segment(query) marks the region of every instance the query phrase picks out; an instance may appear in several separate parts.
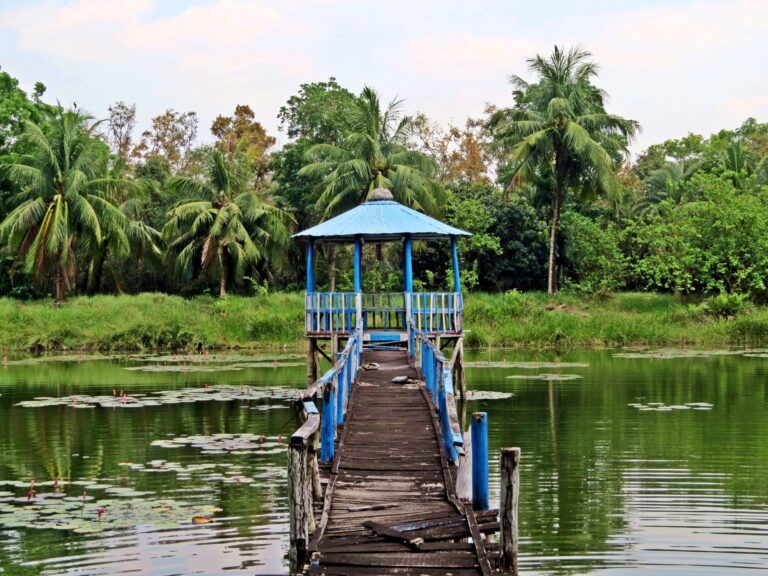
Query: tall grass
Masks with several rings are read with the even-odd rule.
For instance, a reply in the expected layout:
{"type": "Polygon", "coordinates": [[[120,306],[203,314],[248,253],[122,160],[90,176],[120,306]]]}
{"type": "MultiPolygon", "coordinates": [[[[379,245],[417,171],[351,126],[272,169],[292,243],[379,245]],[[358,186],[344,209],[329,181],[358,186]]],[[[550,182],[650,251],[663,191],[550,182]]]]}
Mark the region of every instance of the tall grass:
{"type": "Polygon", "coordinates": [[[102,296],[73,298],[59,307],[48,301],[24,303],[9,299],[0,299],[0,348],[38,351],[85,348],[105,351],[207,348],[270,346],[295,343],[303,337],[303,297],[298,294],[278,294],[251,298],[232,296],[221,300],[208,297],[189,299],[157,293],[146,293],[133,296],[102,296]]]}
{"type": "MultiPolygon", "coordinates": [[[[206,297],[189,299],[157,293],[146,293],[133,296],[102,296],[73,298],[59,307],[50,301],[21,302],[11,299],[0,299],[0,348],[33,351],[84,349],[108,351],[161,350],[240,347],[271,347],[303,343],[303,295],[295,293],[279,293],[256,297],[230,296],[222,300],[206,297]]],[[[467,294],[465,300],[466,344],[471,347],[514,347],[547,348],[622,346],[689,346],[768,345],[768,308],[754,308],[734,319],[718,319],[706,314],[702,307],[686,304],[669,295],[625,293],[605,298],[594,298],[566,294],[550,297],[545,294],[512,292],[505,294],[467,294]]]]}

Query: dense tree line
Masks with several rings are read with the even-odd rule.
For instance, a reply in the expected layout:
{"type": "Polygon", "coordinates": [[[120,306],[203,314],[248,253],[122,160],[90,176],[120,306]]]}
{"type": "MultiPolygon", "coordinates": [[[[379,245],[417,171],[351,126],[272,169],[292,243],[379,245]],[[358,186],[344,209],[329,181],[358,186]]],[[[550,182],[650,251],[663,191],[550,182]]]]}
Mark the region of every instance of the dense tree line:
{"type": "MultiPolygon", "coordinates": [[[[585,50],[555,48],[553,54],[531,58],[532,83],[513,75],[511,102],[488,107],[483,118],[470,118],[461,126],[439,126],[423,114],[404,115],[402,100],[384,104],[375,90],[366,86],[357,94],[333,80],[302,85],[277,113],[284,142],[280,148],[246,103],[212,121],[207,145],[198,145],[199,121],[195,112],[170,110],[154,118],[147,130],[136,136],[136,106],[119,101],[109,108],[109,117],[98,122],[78,108],[67,109],[45,102],[45,86],[37,83],[31,96],[19,88],[18,81],[0,69],[0,294],[19,297],[156,290],[184,294],[302,290],[303,248],[290,241],[290,234],[361,203],[372,188],[388,187],[399,201],[475,233],[461,244],[464,287],[481,291],[536,290],[606,293],[621,289],[669,291],[683,295],[731,295],[738,299],[768,300],[768,125],[749,118],[739,127],[706,137],[695,134],[653,145],[630,161],[627,150],[640,124],[605,110],[606,95],[598,86],[597,66],[585,50]]],[[[434,243],[416,246],[415,263],[420,287],[442,289],[450,285],[448,246],[434,243]]],[[[399,246],[388,245],[366,255],[366,282],[372,289],[401,290],[399,246]]],[[[321,288],[343,290],[351,287],[349,250],[326,248],[319,268],[321,288]]]]}

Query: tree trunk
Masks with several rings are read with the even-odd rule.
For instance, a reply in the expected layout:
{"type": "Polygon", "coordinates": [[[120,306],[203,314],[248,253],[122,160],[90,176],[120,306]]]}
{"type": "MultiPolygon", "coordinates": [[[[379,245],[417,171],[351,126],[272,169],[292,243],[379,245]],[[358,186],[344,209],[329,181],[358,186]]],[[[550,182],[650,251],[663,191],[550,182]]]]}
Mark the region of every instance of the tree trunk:
{"type": "Polygon", "coordinates": [[[219,257],[221,278],[220,276],[220,298],[225,298],[227,294],[227,276],[226,255],[220,253],[219,257]]]}
{"type": "Polygon", "coordinates": [[[548,267],[548,294],[555,294],[557,291],[556,272],[557,264],[556,251],[557,239],[560,211],[560,204],[559,193],[556,193],[553,205],[550,240],[550,245],[548,267]]]}
{"type": "Polygon", "coordinates": [[[334,244],[329,244],[328,249],[329,280],[329,291],[334,293],[336,285],[336,248],[334,244]]]}
{"type": "Polygon", "coordinates": [[[56,297],[55,300],[56,303],[60,303],[64,301],[65,297],[64,284],[65,284],[64,273],[63,269],[59,268],[56,275],[55,284],[56,297]]]}
{"type": "Polygon", "coordinates": [[[95,295],[98,291],[101,285],[105,255],[102,251],[102,248],[99,248],[91,262],[87,283],[87,290],[89,295],[95,295]]]}
{"type": "Polygon", "coordinates": [[[564,195],[565,177],[565,162],[564,153],[560,151],[556,151],[555,159],[556,171],[555,169],[556,188],[552,206],[549,260],[548,263],[548,294],[554,294],[557,292],[557,239],[561,207],[564,195]]]}

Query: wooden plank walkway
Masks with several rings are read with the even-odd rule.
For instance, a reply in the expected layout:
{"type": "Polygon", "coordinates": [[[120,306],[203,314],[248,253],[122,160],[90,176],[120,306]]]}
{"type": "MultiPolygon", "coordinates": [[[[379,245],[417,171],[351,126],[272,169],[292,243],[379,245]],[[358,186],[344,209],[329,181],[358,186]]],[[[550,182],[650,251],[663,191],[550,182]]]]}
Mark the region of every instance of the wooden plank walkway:
{"type": "Polygon", "coordinates": [[[324,499],[321,518],[308,546],[313,558],[309,566],[309,574],[343,575],[392,574],[495,574],[497,549],[480,535],[498,531],[496,511],[474,512],[456,498],[454,477],[447,461],[437,418],[416,370],[409,366],[406,351],[365,351],[362,364],[378,363],[378,369],[363,371],[352,388],[345,424],[341,433],[324,499]],[[414,381],[404,384],[392,383],[395,376],[406,376],[414,381]]]}

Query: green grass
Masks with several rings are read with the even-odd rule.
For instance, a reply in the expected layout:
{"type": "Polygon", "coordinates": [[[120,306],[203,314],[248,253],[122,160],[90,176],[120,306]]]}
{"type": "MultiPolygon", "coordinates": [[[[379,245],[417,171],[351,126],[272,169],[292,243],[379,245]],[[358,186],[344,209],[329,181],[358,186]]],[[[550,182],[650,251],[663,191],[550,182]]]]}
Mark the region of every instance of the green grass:
{"type": "MultiPolygon", "coordinates": [[[[177,349],[244,347],[273,347],[303,343],[303,295],[294,293],[247,298],[233,295],[223,300],[206,297],[189,299],[161,294],[148,293],[132,296],[76,297],[57,307],[50,301],[23,302],[0,298],[0,348],[8,350],[45,351],[72,349],[119,351],[177,349]]],[[[465,327],[468,331],[466,345],[477,348],[496,347],[552,348],[624,346],[689,346],[768,345],[768,307],[755,307],[733,319],[717,319],[707,316],[701,306],[684,304],[671,295],[627,293],[601,298],[562,294],[552,298],[542,293],[510,293],[506,294],[468,294],[465,298],[465,327]]]]}
{"type": "Polygon", "coordinates": [[[39,351],[68,349],[131,350],[178,349],[193,348],[200,345],[211,348],[271,346],[297,343],[303,336],[303,296],[298,294],[280,294],[250,298],[233,296],[222,300],[206,297],[190,299],[156,293],[148,293],[132,296],[103,296],[74,298],[57,307],[50,301],[20,302],[5,298],[0,300],[0,348],[39,351]]]}
{"type": "Polygon", "coordinates": [[[471,294],[465,300],[465,328],[470,330],[465,343],[471,347],[515,347],[542,348],[644,346],[695,346],[768,345],[768,307],[754,307],[735,319],[717,319],[707,315],[702,306],[683,303],[673,295],[646,293],[621,293],[602,298],[563,294],[553,297],[540,293],[513,293],[504,294],[471,294]]]}

